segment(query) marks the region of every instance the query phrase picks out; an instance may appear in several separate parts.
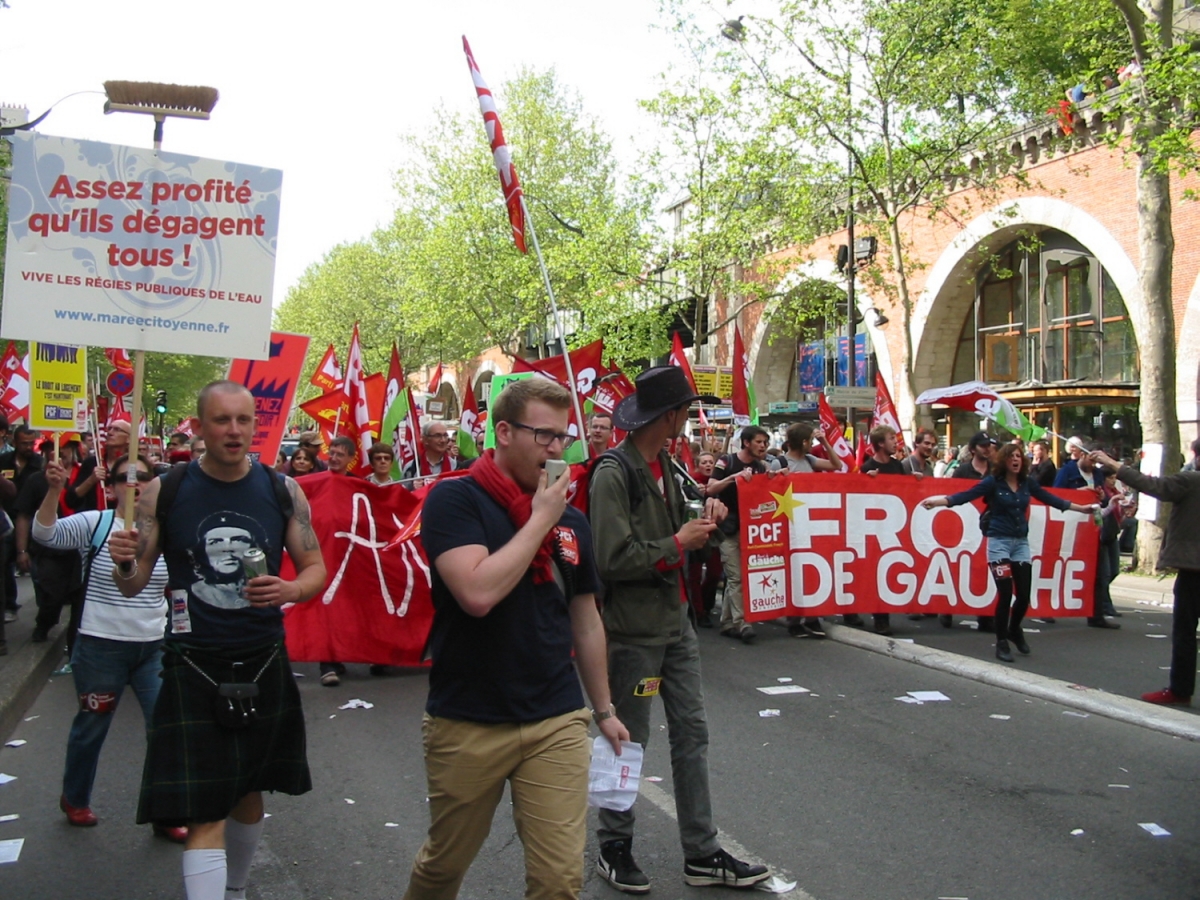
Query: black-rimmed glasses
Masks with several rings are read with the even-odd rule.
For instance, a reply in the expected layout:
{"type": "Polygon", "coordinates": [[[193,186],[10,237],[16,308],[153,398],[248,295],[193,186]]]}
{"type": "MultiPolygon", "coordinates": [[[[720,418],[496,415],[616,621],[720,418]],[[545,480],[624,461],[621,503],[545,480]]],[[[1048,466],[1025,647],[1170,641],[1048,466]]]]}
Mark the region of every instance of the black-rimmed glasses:
{"type": "Polygon", "coordinates": [[[561,444],[564,451],[575,442],[575,436],[546,429],[535,428],[528,425],[510,420],[509,424],[516,428],[532,432],[535,442],[541,446],[550,447],[557,439],[561,444]]]}

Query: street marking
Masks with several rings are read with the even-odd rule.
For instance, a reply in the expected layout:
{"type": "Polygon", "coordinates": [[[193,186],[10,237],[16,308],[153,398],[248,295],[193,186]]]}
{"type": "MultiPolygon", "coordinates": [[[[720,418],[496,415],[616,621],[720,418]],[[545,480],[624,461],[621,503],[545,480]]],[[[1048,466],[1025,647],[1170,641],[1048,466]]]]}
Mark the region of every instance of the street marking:
{"type": "MultiPolygon", "coordinates": [[[[757,855],[752,853],[726,833],[718,829],[721,846],[728,852],[739,859],[767,866],[773,874],[786,881],[795,880],[795,876],[785,869],[771,865],[757,855]]],[[[678,821],[674,798],[656,784],[642,780],[639,793],[652,803],[673,820],[678,821]]],[[[787,895],[798,900],[816,900],[800,886],[798,886],[787,895]]]]}

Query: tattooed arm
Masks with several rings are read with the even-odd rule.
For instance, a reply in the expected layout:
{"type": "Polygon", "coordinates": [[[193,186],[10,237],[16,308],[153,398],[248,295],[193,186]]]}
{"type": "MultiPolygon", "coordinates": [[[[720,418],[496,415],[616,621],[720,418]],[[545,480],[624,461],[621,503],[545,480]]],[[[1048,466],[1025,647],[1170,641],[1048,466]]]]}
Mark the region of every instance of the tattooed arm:
{"type": "Polygon", "coordinates": [[[288,477],[285,481],[294,509],[285,534],[285,546],[296,570],[295,580],[286,581],[275,576],[261,576],[249,581],[244,594],[253,606],[265,607],[305,601],[317,594],[325,586],[326,571],[318,542],[312,527],[309,503],[302,490],[292,478],[288,477]]]}
{"type": "Polygon", "coordinates": [[[161,481],[155,478],[144,486],[136,504],[135,525],[134,530],[112,530],[108,545],[112,558],[117,564],[112,573],[113,580],[123,595],[127,597],[134,597],[143,590],[149,581],[161,551],[159,523],[156,516],[156,507],[161,481]]]}

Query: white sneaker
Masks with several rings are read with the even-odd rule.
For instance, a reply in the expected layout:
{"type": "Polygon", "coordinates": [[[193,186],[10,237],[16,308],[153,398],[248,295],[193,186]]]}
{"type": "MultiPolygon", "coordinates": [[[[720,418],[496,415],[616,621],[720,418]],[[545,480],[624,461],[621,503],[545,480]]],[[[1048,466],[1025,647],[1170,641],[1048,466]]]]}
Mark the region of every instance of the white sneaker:
{"type": "Polygon", "coordinates": [[[340,683],[339,675],[335,672],[326,672],[320,676],[320,684],[324,686],[338,686],[340,683]]]}

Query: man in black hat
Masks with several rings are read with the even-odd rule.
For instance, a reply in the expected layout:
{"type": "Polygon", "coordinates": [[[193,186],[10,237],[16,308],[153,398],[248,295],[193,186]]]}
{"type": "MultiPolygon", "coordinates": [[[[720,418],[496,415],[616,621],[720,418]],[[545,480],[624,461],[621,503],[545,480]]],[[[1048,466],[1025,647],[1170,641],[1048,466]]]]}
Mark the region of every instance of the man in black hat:
{"type": "MultiPolygon", "coordinates": [[[[682,574],[686,552],[708,545],[728,510],[716,497],[707,500],[701,517],[688,519],[682,492],[663,444],[682,433],[692,401],[719,402],[694,393],[681,369],[671,366],[649,369],[636,379],[636,393],[622,400],[613,413],[614,424],[630,434],[617,448],[598,460],[590,481],[590,508],[598,571],[608,590],[603,613],[608,639],[608,672],[613,703],[632,740],[645,746],[649,740],[651,703],[660,690],[664,696],[678,821],[685,862],[684,879],[689,885],[751,886],[770,877],[767,868],[738,861],[720,846],[712,817],[707,760],[708,732],[702,692],[698,644],[682,574]]],[[[600,809],[598,872],[614,887],[628,893],[648,893],[650,882],[631,856],[635,813],[600,809]]]]}
{"type": "Polygon", "coordinates": [[[969,458],[958,465],[953,474],[953,478],[980,480],[990,474],[991,466],[999,442],[993,437],[982,431],[972,436],[968,443],[969,458]]]}

